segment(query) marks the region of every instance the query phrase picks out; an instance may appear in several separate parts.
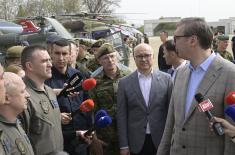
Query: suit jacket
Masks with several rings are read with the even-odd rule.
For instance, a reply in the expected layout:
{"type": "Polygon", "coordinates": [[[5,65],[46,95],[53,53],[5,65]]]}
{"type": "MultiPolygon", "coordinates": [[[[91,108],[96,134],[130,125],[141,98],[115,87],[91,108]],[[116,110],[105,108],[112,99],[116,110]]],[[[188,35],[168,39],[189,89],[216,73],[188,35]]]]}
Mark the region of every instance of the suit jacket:
{"type": "MultiPolygon", "coordinates": [[[[204,113],[200,112],[197,107],[198,103],[194,98],[190,108],[186,116],[185,115],[185,107],[186,101],[187,89],[190,73],[190,69],[186,66],[177,72],[175,84],[172,92],[172,96],[167,118],[166,126],[164,132],[163,137],[159,146],[157,155],[225,155],[230,155],[235,154],[235,144],[232,143],[229,137],[225,136],[218,136],[211,132],[209,128],[209,123],[204,113]]],[[[222,58],[221,56],[217,55],[210,65],[198,87],[195,93],[201,93],[205,99],[210,99],[214,106],[214,108],[210,110],[214,115],[220,117],[224,117],[224,110],[225,106],[224,101],[225,96],[230,92],[235,90],[235,65],[222,58]]]]}
{"type": "Polygon", "coordinates": [[[147,107],[139,85],[138,74],[136,70],[135,72],[121,79],[120,79],[118,88],[117,101],[117,122],[120,147],[126,147],[128,146],[131,152],[136,153],[140,152],[144,143],[146,132],[147,121],[149,122],[152,139],[155,146],[157,148],[160,142],[163,132],[165,124],[168,108],[169,103],[172,89],[172,82],[171,77],[167,74],[160,71],[153,71],[149,102],[147,107]]]}

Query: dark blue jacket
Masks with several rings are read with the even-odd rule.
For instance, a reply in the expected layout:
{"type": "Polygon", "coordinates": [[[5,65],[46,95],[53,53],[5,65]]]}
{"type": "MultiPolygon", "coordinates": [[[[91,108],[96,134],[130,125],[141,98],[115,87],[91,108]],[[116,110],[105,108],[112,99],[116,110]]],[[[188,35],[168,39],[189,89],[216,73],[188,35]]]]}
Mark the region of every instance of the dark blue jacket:
{"type": "MultiPolygon", "coordinates": [[[[57,97],[60,108],[61,112],[65,112],[73,114],[72,115],[72,120],[70,124],[66,125],[62,125],[62,128],[65,140],[66,140],[66,136],[68,138],[73,138],[70,136],[75,136],[75,133],[72,134],[74,135],[68,134],[67,136],[67,133],[71,131],[72,132],[76,130],[83,130],[88,129],[91,125],[91,114],[89,113],[77,112],[81,103],[88,98],[87,93],[88,92],[80,91],[80,94],[77,96],[73,97],[63,96],[58,98],[59,97],[57,97]]],[[[52,78],[48,79],[45,83],[52,88],[63,88],[64,85],[74,73],[82,73],[77,70],[70,67],[67,68],[66,74],[62,74],[54,67],[52,67],[52,78]]]]}

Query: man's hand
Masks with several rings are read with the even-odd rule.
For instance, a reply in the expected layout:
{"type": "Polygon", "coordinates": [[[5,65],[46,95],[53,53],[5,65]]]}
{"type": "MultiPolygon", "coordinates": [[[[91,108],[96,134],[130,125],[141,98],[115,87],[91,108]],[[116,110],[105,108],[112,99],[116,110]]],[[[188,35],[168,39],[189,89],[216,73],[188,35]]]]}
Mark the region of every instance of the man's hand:
{"type": "Polygon", "coordinates": [[[230,137],[234,137],[235,135],[235,126],[234,126],[226,120],[221,118],[215,117],[214,116],[215,121],[221,123],[224,128],[224,130],[225,134],[226,134],[230,137]]]}
{"type": "Polygon", "coordinates": [[[71,114],[72,113],[61,113],[61,121],[63,125],[65,125],[69,124],[72,119],[71,114]]]}
{"type": "Polygon", "coordinates": [[[76,136],[78,136],[82,139],[88,144],[91,144],[92,140],[92,135],[94,134],[92,134],[88,136],[83,135],[86,134],[84,133],[88,131],[86,130],[79,130],[77,131],[76,132],[76,136]]]}
{"type": "Polygon", "coordinates": [[[126,149],[120,149],[120,155],[130,155],[129,148],[124,148],[126,149]]]}

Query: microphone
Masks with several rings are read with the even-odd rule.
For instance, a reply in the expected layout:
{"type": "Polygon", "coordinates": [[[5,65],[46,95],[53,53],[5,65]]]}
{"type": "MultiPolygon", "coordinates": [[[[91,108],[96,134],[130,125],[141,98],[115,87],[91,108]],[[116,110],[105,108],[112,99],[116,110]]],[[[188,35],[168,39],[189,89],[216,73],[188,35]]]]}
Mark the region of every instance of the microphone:
{"type": "Polygon", "coordinates": [[[108,114],[105,110],[101,109],[102,110],[97,111],[95,115],[95,123],[97,123],[100,118],[104,116],[108,116],[108,114]]]}
{"type": "Polygon", "coordinates": [[[85,112],[89,112],[94,109],[94,101],[91,99],[86,99],[88,100],[83,101],[79,108],[80,111],[85,112]]]}
{"type": "Polygon", "coordinates": [[[71,92],[73,92],[78,91],[76,92],[83,90],[87,91],[95,87],[96,85],[96,80],[93,78],[87,79],[83,81],[83,77],[77,73],[76,73],[69,79],[68,84],[65,88],[64,87],[58,96],[58,98],[62,96],[66,96],[67,95],[71,92]]]}
{"type": "Polygon", "coordinates": [[[201,93],[199,93],[195,95],[195,98],[196,100],[199,104],[199,111],[200,109],[203,113],[204,111],[206,115],[209,120],[209,121],[213,123],[213,129],[216,134],[220,136],[223,135],[224,135],[224,130],[221,124],[221,123],[215,121],[214,117],[210,111],[211,108],[213,108],[213,104],[211,103],[209,99],[205,100],[204,99],[204,98],[201,93]]]}
{"type": "Polygon", "coordinates": [[[58,98],[62,96],[65,96],[69,94],[69,90],[73,87],[76,87],[74,86],[81,84],[82,80],[83,82],[83,77],[78,73],[76,73],[72,75],[68,81],[67,86],[64,87],[60,93],[59,92],[58,98]]]}
{"type": "Polygon", "coordinates": [[[94,127],[90,128],[89,130],[84,133],[84,136],[92,135],[90,134],[98,128],[104,128],[111,124],[112,122],[112,120],[110,116],[102,116],[102,118],[101,116],[97,122],[96,122],[94,127]]]}
{"type": "Polygon", "coordinates": [[[228,115],[235,123],[235,92],[230,92],[225,98],[225,100],[226,104],[230,105],[226,108],[225,109],[225,114],[228,115]]]}
{"type": "Polygon", "coordinates": [[[227,114],[235,123],[235,105],[231,105],[229,106],[225,109],[226,116],[227,114]]]}
{"type": "Polygon", "coordinates": [[[228,105],[232,105],[235,104],[235,92],[231,92],[225,97],[225,101],[228,105]]]}
{"type": "Polygon", "coordinates": [[[83,91],[84,90],[86,90],[87,91],[95,87],[96,85],[96,80],[94,78],[90,78],[85,80],[84,80],[82,84],[83,91]]]}
{"type": "Polygon", "coordinates": [[[78,109],[71,114],[75,115],[76,113],[83,112],[89,112],[93,110],[94,108],[94,101],[92,99],[88,99],[84,101],[80,104],[79,109],[78,109]]]}

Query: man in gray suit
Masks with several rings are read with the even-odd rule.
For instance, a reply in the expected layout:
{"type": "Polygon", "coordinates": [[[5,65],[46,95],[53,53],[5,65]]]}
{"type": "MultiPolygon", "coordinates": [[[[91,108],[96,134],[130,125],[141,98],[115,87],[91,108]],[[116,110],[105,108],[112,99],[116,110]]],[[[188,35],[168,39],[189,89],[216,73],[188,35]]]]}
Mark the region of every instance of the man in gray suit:
{"type": "Polygon", "coordinates": [[[117,103],[117,123],[120,147],[120,155],[155,155],[163,133],[164,128],[171,94],[172,86],[172,82],[171,77],[167,74],[160,71],[153,70],[153,49],[147,44],[143,43],[136,46],[134,50],[134,58],[137,68],[137,70],[128,76],[125,77],[120,80],[118,88],[117,103]]]}
{"type": "Polygon", "coordinates": [[[179,56],[184,59],[189,60],[190,64],[180,69],[177,73],[174,86],[172,93],[165,129],[161,142],[159,146],[157,155],[230,155],[235,154],[235,145],[228,136],[216,136],[208,127],[208,120],[203,112],[201,112],[197,109],[198,104],[194,97],[196,93],[201,93],[205,99],[210,99],[214,106],[211,112],[216,116],[224,118],[224,110],[225,106],[224,101],[225,96],[231,91],[235,89],[235,65],[224,59],[220,55],[216,55],[211,49],[211,45],[213,37],[213,34],[210,28],[202,18],[184,18],[177,24],[177,28],[174,34],[174,38],[176,46],[176,50],[179,56]]]}

